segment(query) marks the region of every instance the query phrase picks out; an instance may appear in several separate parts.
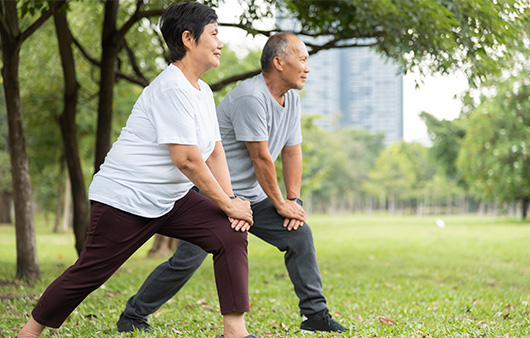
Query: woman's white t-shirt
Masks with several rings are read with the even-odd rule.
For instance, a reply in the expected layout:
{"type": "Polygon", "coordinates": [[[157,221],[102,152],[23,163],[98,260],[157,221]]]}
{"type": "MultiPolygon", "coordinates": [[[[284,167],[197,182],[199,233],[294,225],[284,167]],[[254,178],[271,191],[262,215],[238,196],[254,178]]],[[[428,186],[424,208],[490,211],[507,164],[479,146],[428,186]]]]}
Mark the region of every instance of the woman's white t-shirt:
{"type": "Polygon", "coordinates": [[[196,145],[205,160],[209,157],[220,137],[212,91],[207,84],[199,80],[200,90],[193,87],[178,67],[170,64],[149,86],[145,88],[135,104],[125,127],[107,155],[104,162],[94,177],[89,189],[89,199],[100,202],[136,215],[152,218],[160,217],[171,210],[175,202],[184,196],[193,185],[186,176],[176,168],[171,159],[167,144],[196,145]]]}

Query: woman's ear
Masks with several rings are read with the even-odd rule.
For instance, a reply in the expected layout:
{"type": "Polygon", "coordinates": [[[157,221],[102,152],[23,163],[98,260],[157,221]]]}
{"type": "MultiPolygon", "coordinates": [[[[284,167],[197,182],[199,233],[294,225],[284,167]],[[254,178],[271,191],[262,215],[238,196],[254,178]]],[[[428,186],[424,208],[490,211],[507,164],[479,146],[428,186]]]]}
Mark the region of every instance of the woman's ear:
{"type": "Polygon", "coordinates": [[[182,41],[184,46],[188,51],[194,44],[195,46],[195,40],[191,34],[188,30],[187,30],[182,33],[182,41]]]}

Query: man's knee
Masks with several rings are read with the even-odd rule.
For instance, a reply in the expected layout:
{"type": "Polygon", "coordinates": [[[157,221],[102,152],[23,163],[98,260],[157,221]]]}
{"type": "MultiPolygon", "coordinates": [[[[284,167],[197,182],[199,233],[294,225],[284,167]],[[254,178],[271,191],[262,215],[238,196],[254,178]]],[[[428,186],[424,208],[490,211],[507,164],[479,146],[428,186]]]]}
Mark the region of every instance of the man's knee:
{"type": "Polygon", "coordinates": [[[196,270],[202,263],[206,257],[208,253],[199,247],[190,243],[182,241],[173,255],[167,262],[168,266],[172,269],[187,270],[196,270]]]}
{"type": "Polygon", "coordinates": [[[308,224],[304,222],[304,225],[300,227],[296,230],[291,230],[288,235],[287,245],[292,248],[309,248],[307,247],[313,248],[314,244],[312,231],[308,224]]]}

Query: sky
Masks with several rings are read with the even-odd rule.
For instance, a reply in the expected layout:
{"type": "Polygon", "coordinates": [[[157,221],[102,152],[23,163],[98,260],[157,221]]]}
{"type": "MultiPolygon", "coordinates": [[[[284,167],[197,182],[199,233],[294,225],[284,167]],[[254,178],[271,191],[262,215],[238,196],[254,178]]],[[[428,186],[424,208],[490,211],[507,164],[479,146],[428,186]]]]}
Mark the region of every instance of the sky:
{"type": "MultiPolygon", "coordinates": [[[[408,142],[416,141],[426,145],[430,145],[426,126],[419,116],[423,110],[441,119],[451,120],[459,116],[461,108],[460,96],[467,90],[467,81],[463,75],[459,74],[429,76],[424,79],[419,88],[416,88],[416,82],[419,78],[419,74],[409,73],[404,76],[403,89],[404,140],[408,142]]],[[[266,42],[266,38],[262,36],[253,37],[247,36],[242,30],[221,26],[219,30],[219,36],[222,42],[229,45],[231,49],[238,53],[244,54],[247,49],[261,49],[266,42]]],[[[236,0],[227,0],[220,8],[216,9],[220,22],[236,22],[240,13],[239,6],[236,0]]],[[[255,23],[256,28],[269,29],[275,24],[273,19],[255,23]]],[[[311,57],[308,64],[311,66],[311,57]]]]}

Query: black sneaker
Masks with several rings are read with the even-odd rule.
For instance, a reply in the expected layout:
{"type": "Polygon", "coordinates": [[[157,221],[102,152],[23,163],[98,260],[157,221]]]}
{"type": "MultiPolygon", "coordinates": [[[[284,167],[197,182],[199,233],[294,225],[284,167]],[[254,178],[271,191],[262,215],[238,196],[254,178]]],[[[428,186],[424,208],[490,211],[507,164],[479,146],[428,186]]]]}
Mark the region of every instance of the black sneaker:
{"type": "Polygon", "coordinates": [[[122,313],[117,323],[118,332],[124,332],[143,331],[148,332],[152,330],[151,326],[148,324],[146,320],[142,319],[133,318],[127,317],[122,313]]]}
{"type": "Polygon", "coordinates": [[[339,332],[344,332],[350,330],[346,328],[333,319],[329,312],[327,308],[319,312],[308,317],[303,316],[305,317],[299,328],[303,331],[310,331],[339,332]]]}

